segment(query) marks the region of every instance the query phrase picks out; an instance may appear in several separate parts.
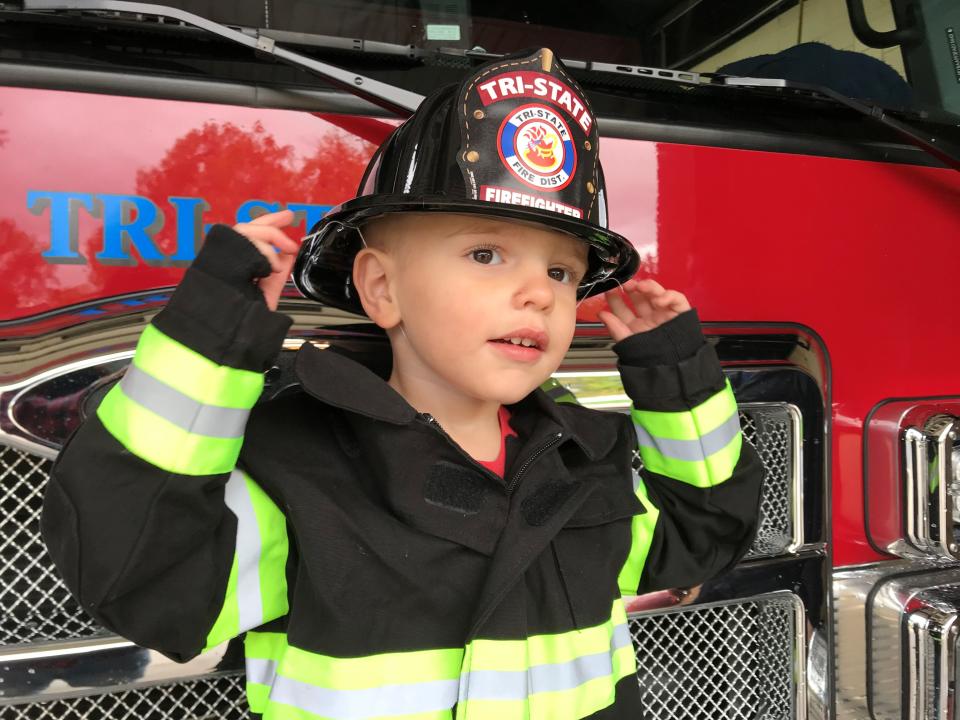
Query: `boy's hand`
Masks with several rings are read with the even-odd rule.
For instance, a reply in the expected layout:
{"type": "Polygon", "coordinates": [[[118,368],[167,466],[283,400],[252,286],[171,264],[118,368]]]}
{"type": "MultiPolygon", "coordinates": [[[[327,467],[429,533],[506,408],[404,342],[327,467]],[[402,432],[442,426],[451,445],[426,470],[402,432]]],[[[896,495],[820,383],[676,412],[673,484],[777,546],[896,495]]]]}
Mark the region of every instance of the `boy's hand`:
{"type": "Polygon", "coordinates": [[[283,210],[278,212],[261,215],[247,223],[239,223],[232,228],[244,236],[261,252],[271,265],[272,271],[270,275],[259,279],[257,283],[270,310],[276,310],[284,286],[291,274],[293,266],[299,250],[300,243],[291,239],[280,229],[291,224],[295,214],[290,210],[283,210]]]}
{"type": "Polygon", "coordinates": [[[623,293],[618,287],[603,294],[610,310],[598,311],[598,316],[617,342],[633,334],[648,331],[664,323],[691,308],[685,296],[677,291],[664,289],[660,284],[651,279],[638,280],[632,279],[622,285],[623,293]],[[629,300],[629,305],[624,298],[624,293],[629,300]]]}

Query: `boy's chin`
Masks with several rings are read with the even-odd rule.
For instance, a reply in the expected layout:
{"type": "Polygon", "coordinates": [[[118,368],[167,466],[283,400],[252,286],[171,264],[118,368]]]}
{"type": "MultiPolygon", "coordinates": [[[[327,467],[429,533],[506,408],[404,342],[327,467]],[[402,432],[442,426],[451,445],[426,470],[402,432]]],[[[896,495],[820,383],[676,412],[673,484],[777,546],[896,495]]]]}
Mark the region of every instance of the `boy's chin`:
{"type": "Polygon", "coordinates": [[[520,401],[541,385],[543,381],[532,384],[529,382],[519,383],[498,383],[493,386],[488,388],[484,394],[487,399],[498,402],[502,405],[511,405],[520,401]]]}

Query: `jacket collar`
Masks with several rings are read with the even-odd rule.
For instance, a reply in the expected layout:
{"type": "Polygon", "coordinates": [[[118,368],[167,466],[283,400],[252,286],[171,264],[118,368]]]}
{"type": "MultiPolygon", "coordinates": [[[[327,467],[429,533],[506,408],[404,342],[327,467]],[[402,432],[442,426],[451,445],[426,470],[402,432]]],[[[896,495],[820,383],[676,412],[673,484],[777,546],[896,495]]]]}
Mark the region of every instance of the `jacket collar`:
{"type": "MultiPolygon", "coordinates": [[[[329,405],[378,420],[398,425],[410,424],[418,416],[418,412],[382,378],[363,364],[336,351],[320,350],[307,341],[297,353],[294,368],[301,385],[308,394],[329,405]]],[[[519,402],[508,407],[521,425],[528,415],[544,415],[563,432],[565,437],[574,440],[590,460],[598,460],[608,454],[617,439],[617,433],[612,423],[598,421],[598,416],[578,406],[557,403],[538,388],[519,402]]]]}

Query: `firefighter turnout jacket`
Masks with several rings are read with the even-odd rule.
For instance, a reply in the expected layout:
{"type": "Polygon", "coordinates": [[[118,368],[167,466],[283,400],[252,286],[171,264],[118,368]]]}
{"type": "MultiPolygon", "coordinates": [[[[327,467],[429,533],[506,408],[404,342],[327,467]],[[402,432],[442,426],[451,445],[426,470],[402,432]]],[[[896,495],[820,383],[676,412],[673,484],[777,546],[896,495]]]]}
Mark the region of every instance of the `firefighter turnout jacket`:
{"type": "Polygon", "coordinates": [[[291,320],[268,309],[252,279],[270,272],[258,250],[228,226],[216,226],[167,306],[142,333],[131,366],[60,452],[45,496],[41,528],[51,556],[81,606],[108,629],[181,662],[245,632],[247,698],[254,717],[295,720],[381,718],[490,720],[641,717],[635,657],[621,595],[694,585],[730,568],[747,552],[757,526],[762,465],[742,438],[734,396],[693,310],[615,345],[624,386],[635,406],[630,415],[555,402],[540,388],[509,408],[514,431],[503,480],[470,458],[430,417],[415,410],[376,373],[342,354],[305,343],[294,357],[298,386],[260,404],[265,369],[277,358],[291,320]],[[644,468],[634,473],[631,459],[638,445],[644,468]]]}

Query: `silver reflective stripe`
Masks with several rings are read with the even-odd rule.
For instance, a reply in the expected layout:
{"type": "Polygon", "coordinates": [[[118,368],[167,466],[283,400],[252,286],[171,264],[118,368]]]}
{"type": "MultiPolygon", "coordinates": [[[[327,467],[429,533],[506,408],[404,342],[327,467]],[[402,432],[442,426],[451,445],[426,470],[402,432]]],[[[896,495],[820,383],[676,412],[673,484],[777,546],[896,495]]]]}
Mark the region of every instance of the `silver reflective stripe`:
{"type": "Polygon", "coordinates": [[[131,364],[124,375],[120,383],[125,395],[142,406],[188,432],[219,438],[237,438],[243,435],[249,410],[209,405],[198,402],[158,379],[131,364]]]}
{"type": "Polygon", "coordinates": [[[631,638],[626,624],[619,624],[614,627],[609,651],[580,656],[565,662],[532,666],[526,670],[510,671],[485,670],[468,672],[461,676],[461,701],[476,700],[522,700],[535,693],[570,690],[596,678],[612,675],[613,671],[612,654],[620,648],[631,644],[631,638]]]}
{"type": "Polygon", "coordinates": [[[688,461],[703,461],[709,456],[726,447],[736,436],[741,430],[739,418],[739,414],[736,410],[724,423],[697,439],[686,440],[670,439],[651,435],[640,423],[634,423],[639,445],[657,450],[661,455],[674,459],[688,461]]]}
{"type": "Polygon", "coordinates": [[[261,551],[261,540],[255,512],[248,490],[244,472],[234,469],[225,487],[225,503],[237,518],[236,554],[238,565],[237,587],[236,592],[239,615],[239,630],[243,631],[257,627],[263,623],[263,612],[260,588],[259,566],[261,551]]]}
{"type": "Polygon", "coordinates": [[[624,647],[631,646],[632,644],[632,639],[628,627],[626,623],[622,623],[614,626],[611,642],[611,653],[624,647]]]}
{"type": "Polygon", "coordinates": [[[547,665],[533,666],[527,670],[513,671],[471,671],[466,679],[466,700],[521,700],[534,693],[567,690],[575,688],[592,679],[612,674],[612,661],[608,650],[592,655],[581,656],[567,662],[547,665]]]}
{"type": "Polygon", "coordinates": [[[246,668],[246,681],[264,685],[272,685],[277,674],[277,662],[274,660],[247,657],[245,662],[246,668]]]}
{"type": "Polygon", "coordinates": [[[360,720],[377,717],[441,711],[451,709],[456,702],[458,683],[456,679],[398,685],[384,685],[368,688],[344,690],[320,687],[278,675],[273,682],[268,701],[290,705],[325,718],[340,720],[360,720]]]}
{"type": "Polygon", "coordinates": [[[246,681],[270,686],[269,701],[286,704],[324,717],[339,720],[362,720],[375,717],[442,711],[450,709],[459,700],[522,700],[535,693],[573,689],[595,678],[613,675],[612,655],[615,651],[632,643],[627,624],[614,625],[609,651],[578,657],[566,662],[540,665],[519,671],[475,671],[466,673],[459,679],[379,686],[359,689],[339,689],[319,687],[277,674],[277,661],[258,658],[246,658],[246,681]]]}

